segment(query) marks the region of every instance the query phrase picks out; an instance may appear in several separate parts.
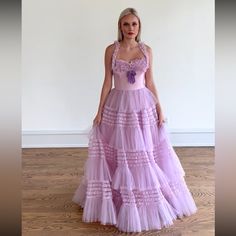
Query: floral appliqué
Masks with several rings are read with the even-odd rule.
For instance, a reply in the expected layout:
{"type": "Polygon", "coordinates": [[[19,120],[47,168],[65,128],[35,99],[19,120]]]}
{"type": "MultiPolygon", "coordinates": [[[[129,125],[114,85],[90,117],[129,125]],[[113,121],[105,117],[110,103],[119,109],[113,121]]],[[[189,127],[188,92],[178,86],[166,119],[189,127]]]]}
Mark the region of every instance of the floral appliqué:
{"type": "Polygon", "coordinates": [[[135,83],[135,78],[136,72],[134,70],[130,70],[126,72],[128,73],[127,74],[128,82],[132,84],[135,83]]]}

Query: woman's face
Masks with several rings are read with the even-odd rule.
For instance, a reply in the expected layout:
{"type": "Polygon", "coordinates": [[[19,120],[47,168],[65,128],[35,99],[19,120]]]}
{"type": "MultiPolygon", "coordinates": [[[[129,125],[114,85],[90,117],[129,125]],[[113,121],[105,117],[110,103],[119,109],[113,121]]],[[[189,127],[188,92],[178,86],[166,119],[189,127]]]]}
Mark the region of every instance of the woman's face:
{"type": "Polygon", "coordinates": [[[130,39],[134,38],[135,39],[138,34],[139,30],[139,21],[137,17],[132,14],[131,14],[124,16],[121,20],[121,25],[120,23],[121,30],[123,34],[124,38],[130,39]]]}

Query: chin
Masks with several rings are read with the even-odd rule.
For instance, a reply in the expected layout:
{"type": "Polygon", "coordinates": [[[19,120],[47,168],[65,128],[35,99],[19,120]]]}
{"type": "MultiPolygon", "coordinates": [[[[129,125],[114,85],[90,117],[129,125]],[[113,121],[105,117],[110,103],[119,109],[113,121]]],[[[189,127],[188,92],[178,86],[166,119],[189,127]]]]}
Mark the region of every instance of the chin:
{"type": "Polygon", "coordinates": [[[126,37],[130,39],[134,38],[134,40],[136,36],[134,35],[129,35],[126,37]]]}

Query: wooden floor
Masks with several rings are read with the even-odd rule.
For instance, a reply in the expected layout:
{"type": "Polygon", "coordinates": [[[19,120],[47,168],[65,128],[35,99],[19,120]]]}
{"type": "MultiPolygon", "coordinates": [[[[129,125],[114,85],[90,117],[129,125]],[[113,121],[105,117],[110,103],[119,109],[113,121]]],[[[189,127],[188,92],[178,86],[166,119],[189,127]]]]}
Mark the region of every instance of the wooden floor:
{"type": "Polygon", "coordinates": [[[23,148],[22,164],[22,235],[27,236],[48,236],[72,235],[81,236],[87,236],[130,235],[163,235],[167,236],[192,235],[206,236],[214,235],[214,204],[215,200],[214,167],[214,147],[182,147],[174,148],[186,173],[186,182],[194,198],[199,211],[192,216],[177,220],[171,227],[160,230],[144,231],[140,233],[121,233],[116,227],[101,225],[97,222],[93,223],[86,223],[82,222],[82,216],[83,210],[77,205],[71,201],[74,192],[78,185],[83,174],[83,166],[87,157],[87,148],[24,149],[23,148]]]}

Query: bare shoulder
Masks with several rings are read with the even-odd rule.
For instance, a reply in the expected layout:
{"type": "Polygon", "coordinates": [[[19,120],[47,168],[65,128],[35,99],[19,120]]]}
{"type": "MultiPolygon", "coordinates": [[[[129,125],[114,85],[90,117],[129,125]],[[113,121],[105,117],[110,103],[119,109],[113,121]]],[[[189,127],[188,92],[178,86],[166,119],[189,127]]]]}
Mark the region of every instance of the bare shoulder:
{"type": "Polygon", "coordinates": [[[145,44],[144,45],[145,47],[147,52],[148,52],[149,55],[152,54],[152,49],[149,45],[145,44]]]}
{"type": "Polygon", "coordinates": [[[105,52],[106,54],[111,56],[115,48],[115,43],[108,45],[105,50],[105,52]]]}

